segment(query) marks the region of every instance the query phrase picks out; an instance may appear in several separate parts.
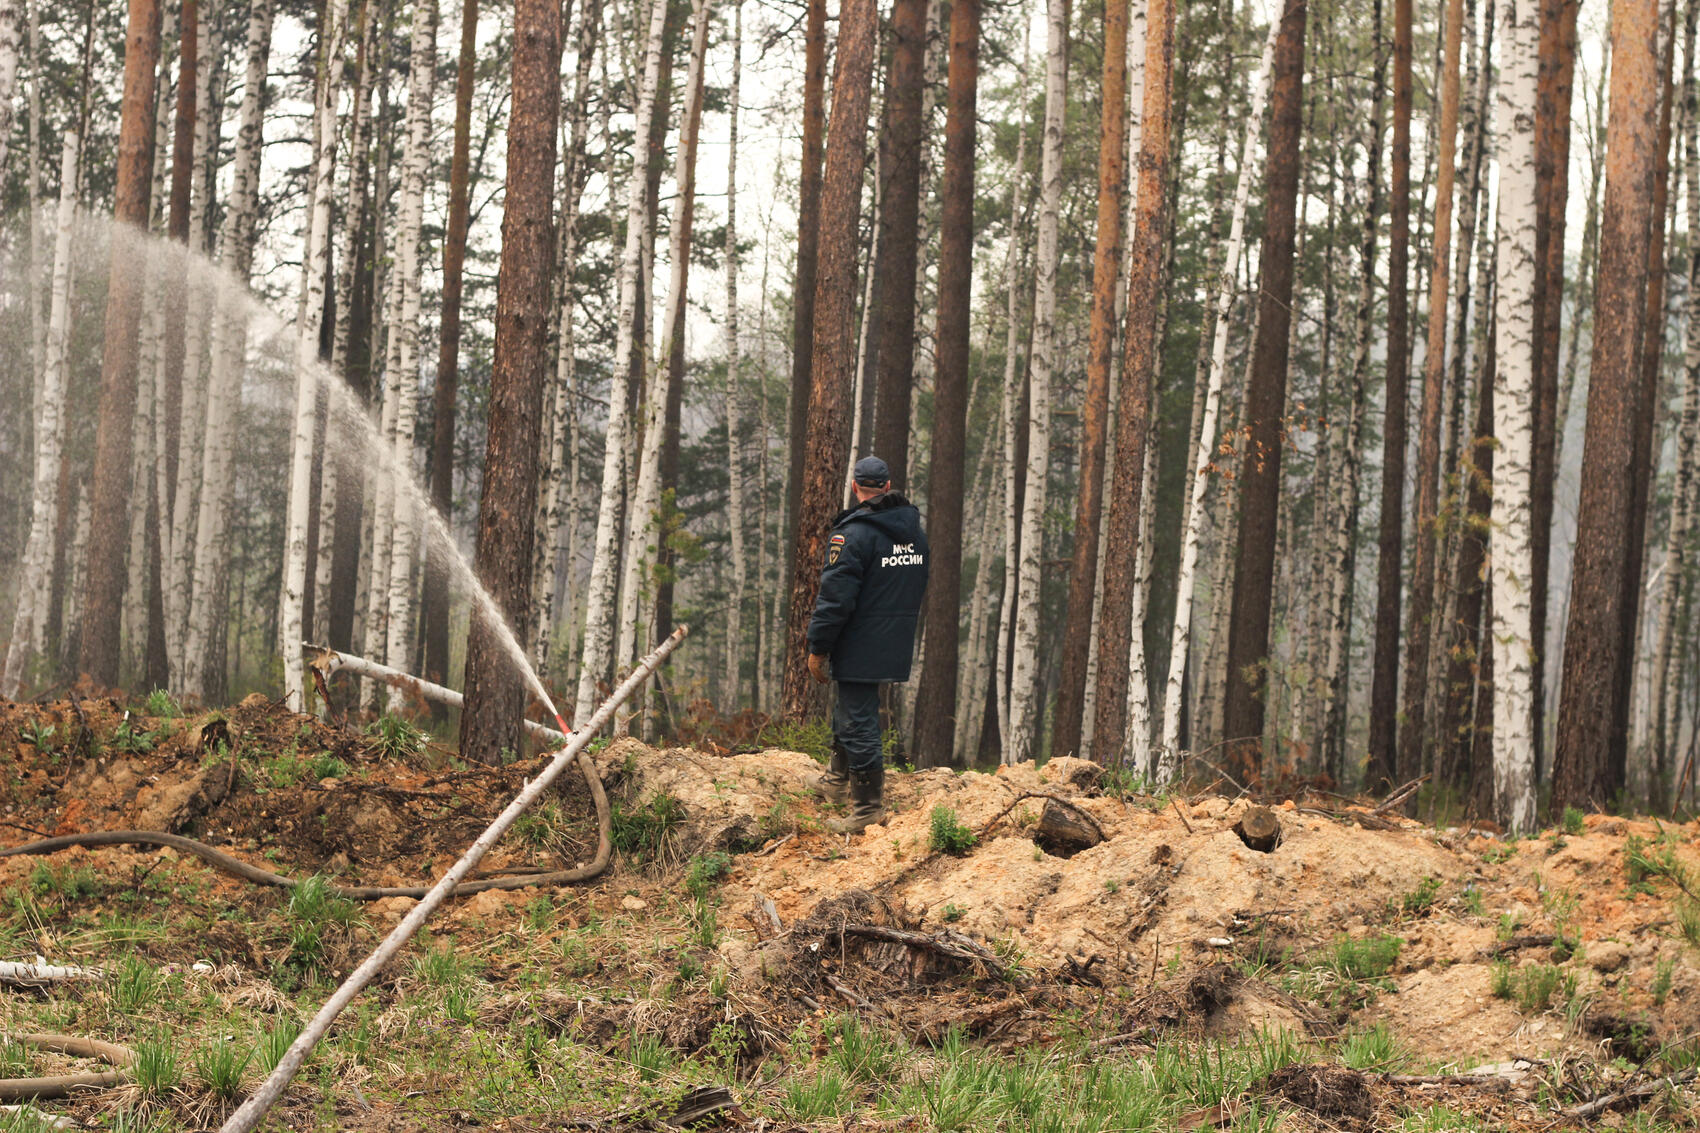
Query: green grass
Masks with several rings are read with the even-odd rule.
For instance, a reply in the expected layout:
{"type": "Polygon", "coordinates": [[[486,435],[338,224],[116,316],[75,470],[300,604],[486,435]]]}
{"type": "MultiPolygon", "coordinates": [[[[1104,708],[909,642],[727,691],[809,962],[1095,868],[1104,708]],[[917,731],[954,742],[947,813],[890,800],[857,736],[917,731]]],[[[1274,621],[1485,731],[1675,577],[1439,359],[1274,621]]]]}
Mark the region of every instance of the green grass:
{"type": "Polygon", "coordinates": [[[1432,910],[1443,882],[1438,876],[1431,875],[1424,877],[1415,889],[1403,895],[1399,903],[1400,910],[1407,916],[1423,916],[1432,910]]]}
{"type": "Polygon", "coordinates": [[[156,741],[160,736],[160,731],[145,731],[127,717],[115,729],[110,742],[115,749],[131,754],[146,754],[154,749],[156,741]]]}
{"type": "Polygon", "coordinates": [[[930,815],[929,838],[929,848],[932,852],[963,856],[978,842],[974,831],[961,822],[954,809],[941,802],[935,806],[930,815]]]}
{"type": "Polygon", "coordinates": [[[1553,964],[1534,964],[1522,967],[1513,967],[1507,962],[1495,963],[1490,979],[1490,990],[1494,997],[1514,1002],[1524,1014],[1542,1013],[1552,1005],[1557,996],[1567,1000],[1574,995],[1577,984],[1576,976],[1553,964]]]}
{"type": "Polygon", "coordinates": [[[694,856],[687,867],[685,881],[687,891],[698,900],[706,900],[730,872],[732,858],[721,850],[694,856]]]}
{"type": "Polygon", "coordinates": [[[672,834],[685,820],[684,804],[671,795],[662,792],[646,803],[630,807],[617,800],[611,804],[611,837],[614,848],[623,854],[640,862],[652,861],[662,857],[672,834]]]}
{"type": "Polygon", "coordinates": [[[1340,1060],[1349,1068],[1365,1071],[1394,1072],[1411,1063],[1411,1056],[1382,1021],[1367,1030],[1350,1032],[1341,1043],[1340,1060]]]}
{"type": "Polygon", "coordinates": [[[143,711],[147,716],[159,718],[176,718],[183,714],[180,704],[168,691],[156,688],[149,693],[143,703],[143,711]]]}
{"type": "Polygon", "coordinates": [[[145,1096],[163,1099],[180,1085],[182,1076],[178,1053],[170,1031],[161,1031],[136,1045],[137,1058],[132,1071],[132,1079],[145,1096]]]}
{"type": "Polygon", "coordinates": [[[73,900],[96,895],[101,889],[100,881],[92,868],[86,865],[78,866],[43,860],[37,862],[30,875],[30,887],[36,894],[44,896],[55,896],[65,900],[73,900]]]}
{"type": "Polygon", "coordinates": [[[261,1035],[255,1049],[254,1058],[262,1075],[270,1075],[301,1031],[301,1024],[293,1018],[284,1018],[261,1035]]]}
{"type": "Polygon", "coordinates": [[[203,1089],[222,1102],[232,1100],[241,1093],[245,1072],[253,1056],[253,1051],[240,1051],[233,1039],[221,1039],[197,1051],[194,1061],[196,1081],[203,1089]]]}
{"type": "Polygon", "coordinates": [[[1566,806],[1562,814],[1561,827],[1566,836],[1579,836],[1583,834],[1585,829],[1585,815],[1583,811],[1573,806],[1566,806]]]}
{"type": "Polygon", "coordinates": [[[1384,977],[1396,962],[1404,942],[1400,937],[1384,934],[1360,939],[1342,936],[1335,939],[1325,956],[1322,966],[1344,980],[1364,980],[1384,977]]]}
{"type": "Polygon", "coordinates": [[[424,748],[426,736],[421,730],[403,717],[386,713],[365,726],[364,733],[368,740],[368,749],[378,758],[387,761],[397,761],[419,754],[424,748]]]}
{"type": "Polygon", "coordinates": [[[157,967],[132,954],[125,957],[119,967],[114,984],[114,996],[119,1009],[126,1014],[134,1014],[150,1006],[157,1000],[163,982],[157,967]]]}
{"type": "Polygon", "coordinates": [[[823,763],[829,760],[832,752],[833,738],[829,720],[822,718],[799,722],[776,719],[765,726],[757,736],[757,743],[766,748],[802,752],[823,763]]]}

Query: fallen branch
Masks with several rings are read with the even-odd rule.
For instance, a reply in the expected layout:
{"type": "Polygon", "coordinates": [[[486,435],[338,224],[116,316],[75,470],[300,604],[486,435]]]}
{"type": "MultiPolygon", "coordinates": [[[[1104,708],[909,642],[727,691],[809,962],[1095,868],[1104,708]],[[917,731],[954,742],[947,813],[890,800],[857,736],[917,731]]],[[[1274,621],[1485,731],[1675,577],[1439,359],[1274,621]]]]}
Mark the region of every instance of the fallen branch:
{"type": "MultiPolygon", "coordinates": [[[[302,642],[302,649],[308,656],[308,667],[328,683],[330,676],[340,671],[377,680],[416,694],[424,699],[457,708],[463,707],[464,697],[460,692],[370,660],[323,646],[302,642]]],[[[545,725],[524,719],[522,724],[530,734],[552,745],[568,743],[569,736],[545,725]]]]}
{"type": "Polygon", "coordinates": [[[1589,1102],[1562,1110],[1561,1116],[1574,1120],[1591,1118],[1626,1103],[1640,1104],[1669,1088],[1684,1084],[1695,1079],[1698,1070],[1692,1067],[1676,1074],[1663,1077],[1617,1092],[1604,1095],[1589,1102]]]}
{"type": "Polygon", "coordinates": [[[259,1088],[221,1127],[221,1133],[248,1133],[257,1126],[340,1013],[413,936],[516,821],[530,808],[576,758],[596,797],[599,821],[599,846],[596,860],[579,873],[584,877],[596,876],[606,866],[611,852],[609,811],[599,776],[584,749],[624,701],[638,690],[685,636],[689,627],[681,626],[644,659],[538,775],[514,799],[372,953],[349,975],[308,1023],[259,1088]]]}
{"type": "Polygon", "coordinates": [[[84,980],[97,980],[103,978],[105,973],[94,968],[52,965],[41,963],[0,962],[0,985],[21,988],[40,988],[56,983],[84,980]]]}
{"type": "Polygon", "coordinates": [[[979,837],[983,839],[995,826],[1012,812],[1021,802],[1032,799],[1044,799],[1058,804],[1081,816],[1102,841],[1107,837],[1102,828],[1095,818],[1076,803],[1056,795],[1044,792],[1023,792],[1018,795],[980,830],[979,837]]]}
{"type": "Polygon", "coordinates": [[[1484,955],[1495,958],[1504,956],[1524,948],[1528,948],[1549,946],[1555,943],[1556,937],[1552,934],[1524,934],[1511,937],[1490,949],[1484,950],[1484,955]]]}
{"type": "Polygon", "coordinates": [[[842,935],[902,944],[920,950],[928,951],[960,962],[983,965],[994,977],[1003,978],[1007,973],[1005,966],[988,950],[958,933],[946,931],[931,935],[879,925],[844,925],[841,931],[842,935]]]}
{"type": "Polygon", "coordinates": [[[1397,788],[1373,809],[1371,813],[1378,816],[1385,814],[1402,804],[1431,777],[1425,774],[1397,788]]]}
{"type": "Polygon", "coordinates": [[[1394,1086],[1429,1086],[1434,1085],[1475,1087],[1495,1092],[1504,1092],[1510,1088],[1512,1081],[1509,1077],[1491,1074],[1447,1074],[1425,1075],[1393,1074],[1389,1073],[1377,1076],[1383,1084],[1394,1086]]]}
{"type": "Polygon", "coordinates": [[[20,1034],[11,1036],[12,1041],[27,1047],[78,1057],[99,1059],[114,1067],[112,1071],[33,1078],[0,1080],[0,1101],[13,1102],[64,1097],[79,1089],[107,1089],[122,1082],[123,1071],[136,1061],[136,1053],[128,1048],[98,1040],[59,1034],[20,1034]]]}

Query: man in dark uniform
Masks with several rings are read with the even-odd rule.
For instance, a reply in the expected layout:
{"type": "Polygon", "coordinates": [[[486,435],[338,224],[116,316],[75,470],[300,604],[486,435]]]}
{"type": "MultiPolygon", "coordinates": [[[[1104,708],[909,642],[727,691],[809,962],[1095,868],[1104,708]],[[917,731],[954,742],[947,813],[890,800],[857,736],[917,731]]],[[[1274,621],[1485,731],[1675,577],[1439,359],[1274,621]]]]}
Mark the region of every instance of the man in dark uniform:
{"type": "Polygon", "coordinates": [[[890,469],[882,459],[870,455],[854,464],[852,486],[857,502],[837,515],[830,530],[817,601],[807,633],[809,671],[819,683],[837,680],[837,697],[833,720],[834,748],[831,767],[814,785],[824,796],[853,803],[848,817],[828,823],[829,830],[850,835],[883,821],[883,752],[879,713],[879,685],[909,679],[917,624],[928,575],[928,545],[917,507],[891,489],[890,469]]]}

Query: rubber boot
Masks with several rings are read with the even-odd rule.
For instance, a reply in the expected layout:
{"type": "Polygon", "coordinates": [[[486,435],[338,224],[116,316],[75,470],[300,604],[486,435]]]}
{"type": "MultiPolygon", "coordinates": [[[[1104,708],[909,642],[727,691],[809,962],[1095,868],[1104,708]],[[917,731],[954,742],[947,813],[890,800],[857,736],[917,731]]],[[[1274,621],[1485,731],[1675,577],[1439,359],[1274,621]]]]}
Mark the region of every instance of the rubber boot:
{"type": "Polygon", "coordinates": [[[809,789],[830,803],[845,804],[850,801],[850,780],[848,772],[848,753],[834,740],[828,770],[809,779],[808,784],[809,789]]]}
{"type": "Polygon", "coordinates": [[[859,834],[869,826],[883,823],[886,813],[883,804],[883,787],[885,774],[883,766],[870,771],[853,773],[850,777],[850,796],[853,804],[851,812],[844,818],[830,821],[826,825],[828,830],[841,834],[859,834]]]}

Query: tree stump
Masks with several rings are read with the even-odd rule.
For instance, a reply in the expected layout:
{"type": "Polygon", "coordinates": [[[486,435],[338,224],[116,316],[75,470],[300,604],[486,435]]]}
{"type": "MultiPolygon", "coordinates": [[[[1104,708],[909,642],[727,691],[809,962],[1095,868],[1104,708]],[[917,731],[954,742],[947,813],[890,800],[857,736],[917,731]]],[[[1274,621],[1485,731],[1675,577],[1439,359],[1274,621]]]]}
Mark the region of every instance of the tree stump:
{"type": "Polygon", "coordinates": [[[1035,841],[1049,853],[1061,857],[1069,857],[1102,841],[1100,833],[1073,808],[1053,800],[1047,800],[1034,833],[1035,841]]]}
{"type": "Polygon", "coordinates": [[[1247,847],[1262,853],[1270,852],[1281,842],[1281,827],[1275,814],[1266,807],[1254,806],[1246,811],[1233,828],[1247,847]]]}

